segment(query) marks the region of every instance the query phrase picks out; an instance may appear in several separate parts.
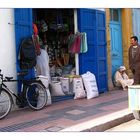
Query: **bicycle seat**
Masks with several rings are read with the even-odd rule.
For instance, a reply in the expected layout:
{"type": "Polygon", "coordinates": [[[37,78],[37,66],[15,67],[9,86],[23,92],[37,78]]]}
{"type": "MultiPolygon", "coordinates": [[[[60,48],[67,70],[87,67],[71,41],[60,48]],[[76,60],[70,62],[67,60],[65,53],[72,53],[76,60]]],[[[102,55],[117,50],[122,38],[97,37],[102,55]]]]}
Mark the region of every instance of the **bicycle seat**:
{"type": "Polygon", "coordinates": [[[9,81],[13,79],[13,77],[12,77],[4,77],[9,81]]]}

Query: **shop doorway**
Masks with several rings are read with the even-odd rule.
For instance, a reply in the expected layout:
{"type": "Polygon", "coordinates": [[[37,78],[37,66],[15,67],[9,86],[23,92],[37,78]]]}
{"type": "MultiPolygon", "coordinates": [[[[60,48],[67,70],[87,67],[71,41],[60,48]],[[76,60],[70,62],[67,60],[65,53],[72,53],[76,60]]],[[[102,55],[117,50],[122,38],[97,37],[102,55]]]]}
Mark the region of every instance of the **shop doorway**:
{"type": "MultiPolygon", "coordinates": [[[[35,23],[37,25],[39,33],[38,32],[39,37],[42,41],[43,45],[44,45],[49,57],[49,64],[50,74],[51,80],[58,80],[59,82],[59,77],[60,77],[72,74],[76,74],[75,61],[75,54],[69,52],[68,38],[70,34],[75,34],[74,29],[74,9],[32,9],[33,19],[33,23],[35,23]],[[44,26],[44,29],[41,27],[44,26]]],[[[73,98],[73,95],[68,95],[66,96],[53,96],[53,101],[59,101],[61,100],[73,98]]]]}
{"type": "Polygon", "coordinates": [[[42,41],[44,43],[42,44],[47,46],[47,48],[45,48],[49,56],[49,62],[50,68],[54,67],[57,68],[58,68],[58,72],[57,69],[56,69],[54,73],[53,73],[52,69],[51,72],[51,76],[55,77],[56,76],[61,76],[61,74],[59,72],[61,71],[60,68],[67,66],[69,66],[64,70],[63,68],[62,73],[63,74],[70,74],[70,70],[69,72],[67,71],[68,69],[72,70],[72,68],[75,68],[75,55],[70,53],[69,52],[68,44],[67,41],[68,37],[70,34],[74,34],[74,10],[72,9],[33,9],[33,24],[34,22],[37,26],[39,31],[39,37],[42,41]],[[41,25],[44,24],[45,28],[46,31],[42,31],[41,25]]]}

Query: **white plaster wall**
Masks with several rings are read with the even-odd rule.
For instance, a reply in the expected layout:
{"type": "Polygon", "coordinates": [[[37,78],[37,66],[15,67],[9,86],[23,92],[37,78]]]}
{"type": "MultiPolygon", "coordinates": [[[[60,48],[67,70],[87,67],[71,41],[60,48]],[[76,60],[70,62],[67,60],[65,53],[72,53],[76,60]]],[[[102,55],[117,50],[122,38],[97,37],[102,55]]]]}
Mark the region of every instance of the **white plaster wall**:
{"type": "MultiPolygon", "coordinates": [[[[16,78],[16,57],[15,40],[15,26],[7,23],[14,23],[14,9],[2,9],[1,7],[0,12],[0,68],[5,76],[14,76],[12,77],[16,78]]],[[[8,86],[15,91],[16,91],[16,83],[9,83],[8,86]]]]}

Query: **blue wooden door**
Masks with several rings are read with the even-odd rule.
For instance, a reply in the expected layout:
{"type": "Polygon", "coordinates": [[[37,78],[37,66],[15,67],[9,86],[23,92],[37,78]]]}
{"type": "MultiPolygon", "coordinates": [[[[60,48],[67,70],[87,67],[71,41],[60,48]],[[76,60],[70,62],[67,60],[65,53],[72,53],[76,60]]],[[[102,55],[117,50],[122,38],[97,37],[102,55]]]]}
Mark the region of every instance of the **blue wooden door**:
{"type": "MultiPolygon", "coordinates": [[[[19,62],[18,58],[20,46],[20,44],[23,38],[30,37],[31,37],[32,33],[32,9],[19,8],[14,10],[15,22],[15,31],[16,47],[16,60],[17,72],[21,71],[20,67],[19,66],[19,62]]],[[[25,78],[25,79],[29,79],[34,77],[34,69],[30,69],[29,72],[29,73],[25,78]]],[[[18,91],[20,91],[20,84],[19,82],[18,91]]]]}
{"type": "Polygon", "coordinates": [[[79,9],[78,12],[78,27],[80,32],[86,32],[87,34],[88,50],[86,53],[80,54],[79,55],[79,68],[80,74],[84,73],[88,71],[90,71],[96,75],[97,75],[97,60],[96,62],[97,58],[97,51],[96,42],[97,38],[96,27],[96,14],[95,10],[89,9],[79,9]]]}
{"type": "Polygon", "coordinates": [[[122,36],[121,21],[121,16],[120,9],[111,9],[110,12],[110,18],[111,16],[110,24],[110,28],[111,44],[111,54],[112,70],[112,79],[113,77],[115,72],[119,67],[119,66],[123,64],[122,49],[122,36]]]}
{"type": "Polygon", "coordinates": [[[106,59],[107,61],[106,52],[106,39],[105,20],[105,12],[92,9],[78,9],[78,27],[80,32],[86,32],[87,34],[88,49],[87,53],[79,54],[79,66],[80,74],[82,74],[88,71],[89,71],[95,74],[97,80],[97,84],[99,89],[99,92],[103,92],[107,91],[107,66],[106,59]]]}
{"type": "Polygon", "coordinates": [[[106,37],[106,18],[105,18],[106,16],[104,11],[98,11],[97,9],[96,14],[96,22],[97,38],[97,63],[98,79],[97,77],[98,81],[98,85],[99,89],[100,92],[104,92],[108,90],[108,85],[107,78],[108,80],[107,72],[108,74],[107,67],[107,50],[106,46],[107,48],[106,37]]]}

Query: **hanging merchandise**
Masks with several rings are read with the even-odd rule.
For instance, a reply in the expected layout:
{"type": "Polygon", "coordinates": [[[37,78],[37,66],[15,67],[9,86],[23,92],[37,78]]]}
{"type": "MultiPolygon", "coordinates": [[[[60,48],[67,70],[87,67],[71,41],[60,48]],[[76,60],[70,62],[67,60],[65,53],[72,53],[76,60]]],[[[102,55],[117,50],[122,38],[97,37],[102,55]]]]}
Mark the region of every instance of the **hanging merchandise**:
{"type": "Polygon", "coordinates": [[[29,69],[33,68],[36,64],[36,56],[35,47],[31,37],[27,38],[25,38],[22,40],[19,49],[20,47],[19,53],[18,60],[19,58],[20,68],[23,69],[29,69]]]}
{"type": "Polygon", "coordinates": [[[87,99],[89,99],[99,96],[98,88],[97,85],[95,75],[88,71],[88,72],[82,75],[82,76],[84,83],[85,88],[87,93],[87,99]]]}
{"type": "Polygon", "coordinates": [[[85,32],[81,33],[78,33],[69,35],[68,40],[68,44],[69,52],[72,53],[86,53],[88,49],[87,42],[87,36],[85,32]]]}
{"type": "Polygon", "coordinates": [[[43,20],[42,19],[40,23],[41,25],[41,30],[40,28],[41,32],[46,32],[48,29],[48,27],[45,21],[43,20]]]}
{"type": "Polygon", "coordinates": [[[33,33],[32,37],[36,51],[36,54],[39,55],[40,55],[41,52],[40,51],[39,36],[38,35],[38,29],[36,25],[37,24],[33,24],[33,33]]]}
{"type": "Polygon", "coordinates": [[[70,47],[69,50],[70,53],[80,53],[81,39],[81,35],[78,33],[77,33],[74,38],[75,38],[74,41],[70,47]]]}
{"type": "Polygon", "coordinates": [[[81,46],[80,53],[86,53],[88,51],[87,40],[87,35],[84,31],[82,34],[81,32],[81,46]]]}

